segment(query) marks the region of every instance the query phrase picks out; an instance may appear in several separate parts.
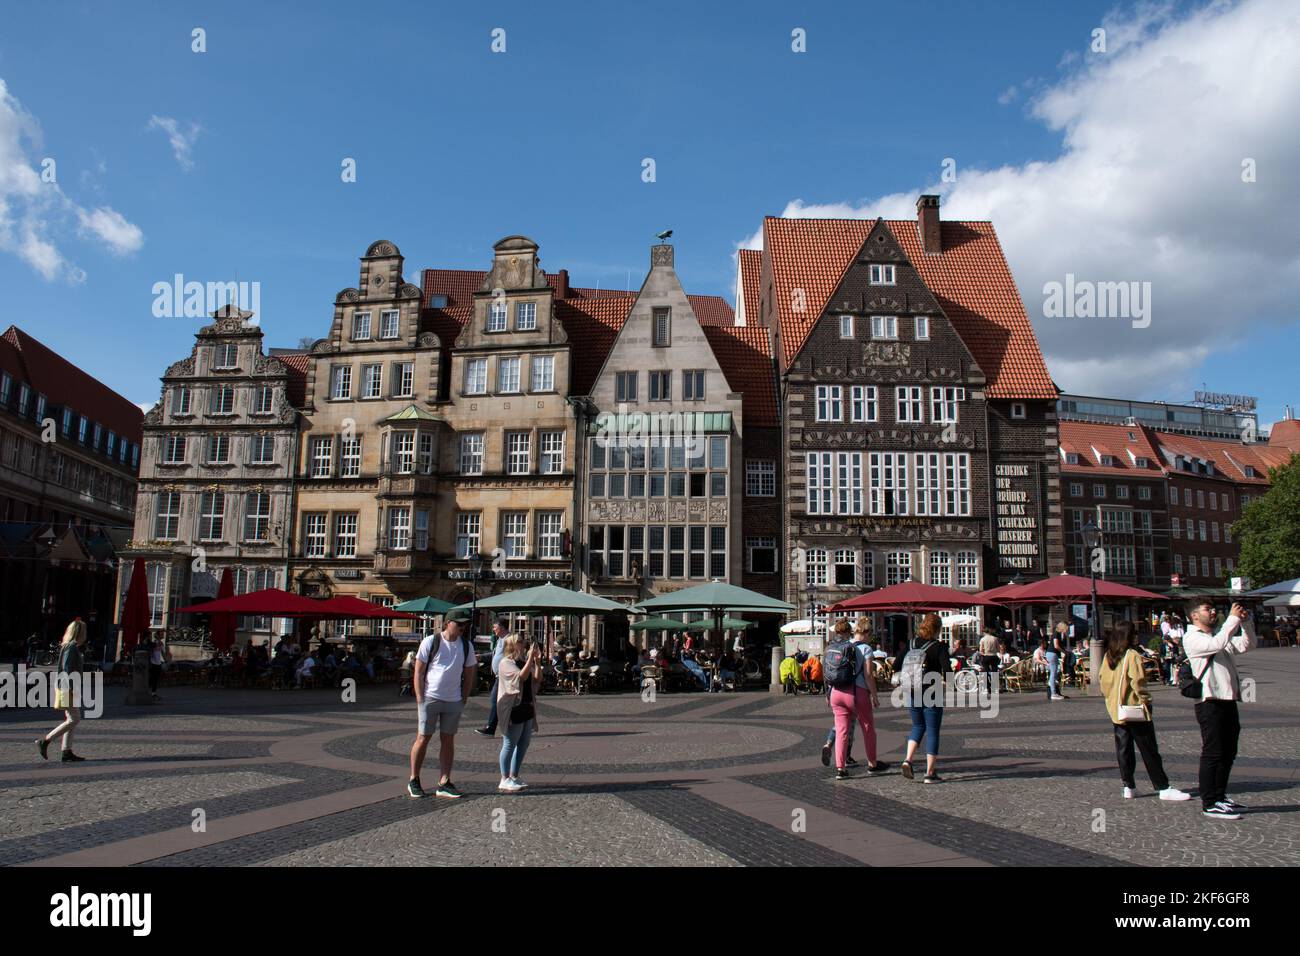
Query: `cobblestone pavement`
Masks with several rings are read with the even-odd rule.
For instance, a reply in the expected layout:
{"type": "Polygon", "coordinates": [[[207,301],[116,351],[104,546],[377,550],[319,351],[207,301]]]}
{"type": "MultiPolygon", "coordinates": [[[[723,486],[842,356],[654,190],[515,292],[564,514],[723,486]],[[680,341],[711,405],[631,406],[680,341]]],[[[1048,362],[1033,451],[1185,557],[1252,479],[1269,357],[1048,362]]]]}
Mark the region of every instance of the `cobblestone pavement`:
{"type": "MultiPolygon", "coordinates": [[[[0,710],[0,865],[560,865],[623,866],[870,865],[963,866],[1020,865],[1296,866],[1300,855],[1300,650],[1265,648],[1241,660],[1256,700],[1241,704],[1243,732],[1232,794],[1253,809],[1238,823],[1206,821],[1197,802],[1169,803],[1157,799],[1138,761],[1139,799],[1122,800],[1110,728],[1101,703],[1074,688],[1066,701],[1048,702],[1042,693],[1001,696],[995,713],[949,706],[942,726],[942,786],[904,780],[897,768],[911,720],[884,698],[876,716],[880,758],[893,765],[886,774],[837,781],[818,756],[831,717],[824,699],[755,693],[550,697],[539,702],[540,729],[524,765],[530,789],[517,795],[496,792],[499,742],[470,733],[485,720],[486,701],[471,699],[456,741],[455,779],[465,798],[413,801],[404,796],[407,756],[414,729],[414,707],[390,685],[362,686],[356,703],[342,703],[337,692],[170,688],[159,706],[126,708],[123,688],[109,688],[103,717],[83,722],[75,742],[86,763],[42,762],[31,741],[56,723],[54,711],[0,710]]],[[[1163,686],[1154,690],[1156,724],[1167,771],[1176,786],[1195,791],[1200,741],[1191,703],[1163,686]]],[[[421,776],[430,790],[438,775],[433,752],[421,776]]]]}

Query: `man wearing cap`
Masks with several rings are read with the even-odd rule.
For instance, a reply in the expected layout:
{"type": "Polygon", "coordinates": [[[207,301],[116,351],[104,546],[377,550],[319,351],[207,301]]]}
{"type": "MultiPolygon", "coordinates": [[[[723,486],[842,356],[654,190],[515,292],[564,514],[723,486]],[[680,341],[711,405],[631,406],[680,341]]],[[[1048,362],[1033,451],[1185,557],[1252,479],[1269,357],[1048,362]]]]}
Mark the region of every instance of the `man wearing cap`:
{"type": "Polygon", "coordinates": [[[454,740],[465,701],[475,685],[477,660],[467,636],[462,633],[463,625],[468,622],[468,613],[452,611],[448,614],[441,634],[430,634],[423,639],[416,657],[413,676],[413,692],[418,706],[418,731],[410,756],[410,778],[407,794],[414,799],[426,796],[421,786],[419,775],[429,741],[435,730],[440,733],[440,774],[436,796],[457,799],[462,795],[450,780],[454,753],[454,740]]]}

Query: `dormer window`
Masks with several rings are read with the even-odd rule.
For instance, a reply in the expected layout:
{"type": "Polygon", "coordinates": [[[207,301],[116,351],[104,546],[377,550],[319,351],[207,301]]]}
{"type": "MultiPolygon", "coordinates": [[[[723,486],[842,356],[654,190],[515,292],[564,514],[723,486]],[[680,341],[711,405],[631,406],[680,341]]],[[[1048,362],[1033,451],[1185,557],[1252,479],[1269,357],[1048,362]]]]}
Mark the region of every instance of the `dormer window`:
{"type": "Polygon", "coordinates": [[[429,298],[429,308],[436,309],[443,309],[447,308],[450,299],[445,295],[431,295],[429,298]]]}
{"type": "Polygon", "coordinates": [[[1136,457],[1134,460],[1135,467],[1143,469],[1148,468],[1150,463],[1146,457],[1136,457]]]}
{"type": "Polygon", "coordinates": [[[896,281],[895,274],[895,266],[883,264],[871,264],[869,268],[870,284],[875,285],[894,285],[896,281]]]}
{"type": "Polygon", "coordinates": [[[1115,460],[1112,455],[1104,454],[1099,456],[1099,462],[1102,467],[1115,467],[1115,460]]]}
{"type": "Polygon", "coordinates": [[[1076,466],[1080,464],[1080,457],[1078,453],[1070,452],[1065,455],[1067,465],[1074,465],[1076,466]]]}
{"type": "Polygon", "coordinates": [[[507,306],[505,302],[499,301],[494,301],[489,308],[487,327],[487,332],[504,332],[507,328],[507,306]]]}
{"type": "Polygon", "coordinates": [[[1253,466],[1248,465],[1243,468],[1246,478],[1254,478],[1258,477],[1256,470],[1253,466]]]}

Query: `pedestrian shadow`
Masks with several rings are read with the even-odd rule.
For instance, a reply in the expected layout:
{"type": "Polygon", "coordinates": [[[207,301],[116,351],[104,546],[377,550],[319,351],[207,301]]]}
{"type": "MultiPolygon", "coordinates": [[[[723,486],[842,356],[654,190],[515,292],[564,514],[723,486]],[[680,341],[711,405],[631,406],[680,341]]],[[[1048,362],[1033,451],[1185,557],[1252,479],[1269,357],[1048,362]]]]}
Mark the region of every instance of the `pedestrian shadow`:
{"type": "Polygon", "coordinates": [[[1013,764],[1007,767],[1001,767],[984,772],[975,771],[969,772],[961,772],[960,776],[953,776],[948,779],[955,783],[984,780],[1023,780],[1057,778],[1076,778],[1092,776],[1109,771],[1114,771],[1115,767],[1107,765],[1090,768],[1043,768],[1040,762],[1021,764],[1013,764]],[[1032,767],[1034,769],[1014,770],[1018,766],[1032,767]]]}

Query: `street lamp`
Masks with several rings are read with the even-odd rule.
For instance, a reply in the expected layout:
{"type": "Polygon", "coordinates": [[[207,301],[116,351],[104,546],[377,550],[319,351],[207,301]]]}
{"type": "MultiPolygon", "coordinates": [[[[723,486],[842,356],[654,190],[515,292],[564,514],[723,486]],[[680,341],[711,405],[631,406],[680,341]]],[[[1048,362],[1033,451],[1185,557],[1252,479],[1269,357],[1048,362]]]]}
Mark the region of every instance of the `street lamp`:
{"type": "Polygon", "coordinates": [[[1104,562],[1104,553],[1100,547],[1102,533],[1091,520],[1082,528],[1080,533],[1089,557],[1089,564],[1091,591],[1091,603],[1089,627],[1089,656],[1090,662],[1089,675],[1090,691],[1094,694],[1100,694],[1099,676],[1103,647],[1098,625],[1096,575],[1100,562],[1104,562]]]}
{"type": "Polygon", "coordinates": [[[472,590],[471,617],[469,629],[469,636],[471,645],[474,639],[477,620],[477,586],[482,570],[483,558],[480,553],[475,552],[469,556],[469,563],[472,579],[472,590]]]}

